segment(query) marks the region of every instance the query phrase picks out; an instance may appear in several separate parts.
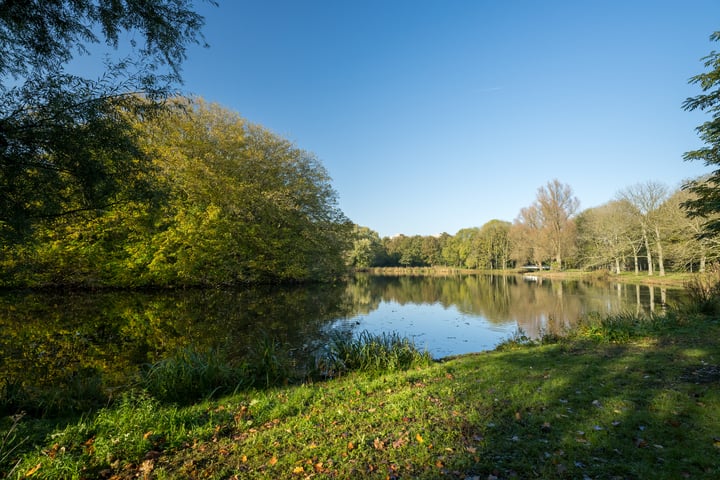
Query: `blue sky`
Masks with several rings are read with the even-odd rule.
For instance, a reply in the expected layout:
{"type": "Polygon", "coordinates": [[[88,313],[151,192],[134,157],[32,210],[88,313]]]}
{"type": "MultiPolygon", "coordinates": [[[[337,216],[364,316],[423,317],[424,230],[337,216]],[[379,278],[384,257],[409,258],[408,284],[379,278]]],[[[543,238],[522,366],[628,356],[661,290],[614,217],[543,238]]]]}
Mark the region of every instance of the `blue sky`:
{"type": "Polygon", "coordinates": [[[329,172],[342,209],[351,220],[379,232],[380,236],[453,233],[464,227],[480,226],[491,219],[514,220],[520,209],[533,203],[538,188],[554,178],[571,186],[584,209],[605,203],[624,187],[650,180],[676,187],[684,180],[709,170],[701,164],[684,162],[681,154],[701,145],[694,129],[707,117],[681,110],[683,100],[700,92],[687,79],[705,70],[701,58],[720,46],[707,39],[714,30],[720,30],[720,3],[716,0],[473,0],[328,0],[246,1],[220,0],[220,7],[201,6],[209,49],[193,48],[183,68],[186,91],[218,103],[294,142],[298,147],[313,152],[329,172]]]}

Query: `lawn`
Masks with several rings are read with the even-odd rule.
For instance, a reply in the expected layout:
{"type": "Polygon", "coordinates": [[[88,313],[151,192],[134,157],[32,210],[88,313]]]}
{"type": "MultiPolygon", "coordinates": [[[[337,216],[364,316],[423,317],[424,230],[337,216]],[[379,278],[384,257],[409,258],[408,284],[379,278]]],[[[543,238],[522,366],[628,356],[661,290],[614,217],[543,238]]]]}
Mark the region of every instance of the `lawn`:
{"type": "Polygon", "coordinates": [[[596,479],[645,479],[720,478],[720,322],[713,316],[672,313],[666,318],[642,319],[623,317],[608,321],[585,322],[566,339],[548,339],[542,345],[519,338],[507,341],[495,351],[465,356],[391,372],[349,372],[337,378],[243,392],[186,406],[163,403],[140,391],[96,413],[62,422],[24,418],[5,419],[0,439],[0,464],[12,470],[6,478],[66,478],[147,479],[319,478],[596,479]]]}

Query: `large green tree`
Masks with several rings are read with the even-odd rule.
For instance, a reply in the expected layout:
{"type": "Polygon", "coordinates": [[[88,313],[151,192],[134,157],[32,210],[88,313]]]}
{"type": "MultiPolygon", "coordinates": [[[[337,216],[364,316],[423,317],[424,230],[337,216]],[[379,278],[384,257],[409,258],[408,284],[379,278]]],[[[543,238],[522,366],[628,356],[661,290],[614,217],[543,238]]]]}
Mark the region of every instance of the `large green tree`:
{"type": "Polygon", "coordinates": [[[337,206],[337,199],[326,170],[314,156],[264,128],[247,122],[235,113],[216,105],[198,100],[194,102],[179,102],[178,110],[147,127],[147,139],[170,191],[170,200],[164,209],[161,230],[153,236],[148,274],[161,282],[200,283],[216,284],[261,281],[318,280],[342,273],[345,266],[345,252],[350,246],[352,225],[337,206]]]}
{"type": "MultiPolygon", "coordinates": [[[[720,219],[717,215],[720,211],[720,52],[714,51],[704,58],[704,65],[708,70],[691,78],[689,82],[700,86],[703,93],[685,100],[683,108],[689,111],[700,110],[711,114],[711,119],[700,125],[696,129],[705,146],[685,153],[684,160],[698,160],[715,169],[705,179],[692,181],[686,184],[686,187],[695,197],[684,202],[684,206],[692,217],[697,217],[705,219],[704,227],[704,234],[713,236],[720,233],[720,219]]],[[[713,33],[710,37],[711,42],[720,40],[720,31],[713,33]]]]}
{"type": "Polygon", "coordinates": [[[180,68],[190,44],[203,42],[200,31],[204,19],[192,10],[193,0],[0,0],[0,238],[10,239],[27,233],[40,222],[72,213],[95,211],[150,191],[138,180],[149,169],[150,161],[141,154],[132,124],[138,116],[148,117],[180,82],[180,68]],[[122,51],[122,58],[112,61],[96,52],[94,58],[106,58],[98,79],[73,73],[69,65],[76,55],[91,55],[94,48],[122,51]]]}
{"type": "Polygon", "coordinates": [[[350,246],[352,226],[336,205],[336,196],[326,171],[313,155],[296,147],[290,142],[222,107],[197,100],[178,99],[171,101],[163,114],[135,125],[142,150],[155,163],[146,181],[162,194],[158,202],[127,202],[115,205],[94,216],[64,216],[50,227],[42,225],[35,229],[31,242],[10,246],[4,264],[3,279],[18,284],[62,284],[125,286],[225,285],[262,282],[285,282],[330,279],[344,273],[346,252],[350,246]]]}

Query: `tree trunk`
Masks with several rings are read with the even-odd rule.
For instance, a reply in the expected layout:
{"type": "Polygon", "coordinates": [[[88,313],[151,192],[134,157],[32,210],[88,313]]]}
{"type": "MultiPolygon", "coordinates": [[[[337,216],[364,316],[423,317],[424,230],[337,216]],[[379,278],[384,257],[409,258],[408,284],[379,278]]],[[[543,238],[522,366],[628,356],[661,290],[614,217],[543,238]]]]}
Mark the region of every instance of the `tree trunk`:
{"type": "Polygon", "coordinates": [[[616,274],[618,274],[618,276],[621,272],[620,271],[620,262],[619,257],[615,257],[615,266],[616,274]]]}
{"type": "Polygon", "coordinates": [[[653,267],[652,254],[649,246],[649,242],[645,227],[643,227],[642,231],[643,239],[646,250],[648,265],[648,275],[651,276],[653,275],[653,267]]]}
{"type": "Polygon", "coordinates": [[[637,253],[637,251],[634,251],[633,255],[634,259],[634,269],[636,277],[638,274],[639,276],[639,261],[637,253]]]}
{"type": "Polygon", "coordinates": [[[655,229],[655,233],[657,249],[658,256],[659,274],[661,276],[665,276],[664,260],[660,232],[658,227],[656,225],[655,229]]]}

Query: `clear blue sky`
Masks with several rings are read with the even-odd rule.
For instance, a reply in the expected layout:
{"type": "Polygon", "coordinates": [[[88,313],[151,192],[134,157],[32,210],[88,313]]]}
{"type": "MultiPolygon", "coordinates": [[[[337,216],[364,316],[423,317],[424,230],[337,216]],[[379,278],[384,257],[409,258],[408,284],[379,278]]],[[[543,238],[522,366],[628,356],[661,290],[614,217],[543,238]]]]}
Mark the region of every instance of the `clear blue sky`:
{"type": "Polygon", "coordinates": [[[682,154],[701,145],[694,129],[707,117],[681,110],[683,100],[700,92],[687,79],[705,70],[701,58],[720,46],[707,38],[720,27],[720,0],[472,0],[320,0],[252,1],[220,0],[220,7],[199,7],[206,18],[205,34],[210,49],[192,49],[183,70],[186,90],[237,112],[316,154],[331,176],[340,207],[353,222],[375,229],[380,235],[456,233],[460,228],[479,226],[492,219],[513,220],[521,208],[533,203],[538,188],[554,178],[571,186],[584,209],[605,203],[624,187],[650,180],[676,187],[685,179],[709,171],[702,164],[683,162],[682,154]]]}

